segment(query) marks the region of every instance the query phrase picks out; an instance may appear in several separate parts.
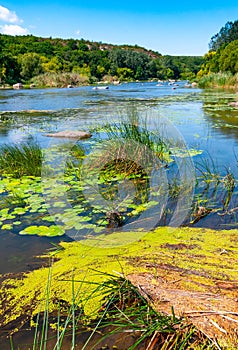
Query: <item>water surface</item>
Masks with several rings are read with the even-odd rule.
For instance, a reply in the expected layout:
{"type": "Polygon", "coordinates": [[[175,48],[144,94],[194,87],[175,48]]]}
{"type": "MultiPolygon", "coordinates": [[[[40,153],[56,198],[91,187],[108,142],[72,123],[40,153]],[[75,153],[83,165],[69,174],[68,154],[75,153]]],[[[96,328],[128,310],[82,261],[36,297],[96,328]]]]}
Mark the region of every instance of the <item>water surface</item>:
{"type": "MultiPolygon", "coordinates": [[[[49,139],[45,133],[66,130],[88,130],[97,125],[110,121],[120,121],[124,112],[132,106],[143,112],[152,110],[156,118],[164,117],[171,121],[184,138],[188,148],[201,150],[201,154],[194,157],[193,161],[198,163],[210,158],[221,174],[226,174],[227,170],[231,171],[237,180],[238,174],[238,110],[229,106],[229,102],[236,101],[237,94],[220,91],[205,91],[195,88],[185,88],[185,82],[179,82],[177,86],[171,86],[167,82],[158,87],[156,82],[144,83],[127,83],[116,86],[110,85],[109,90],[93,90],[90,86],[71,89],[54,89],[8,90],[0,91],[0,144],[11,144],[32,139],[36,139],[42,147],[46,148],[62,141],[49,139]]],[[[1,249],[0,273],[19,271],[27,266],[27,257],[39,254],[51,246],[50,241],[55,241],[38,237],[20,237],[13,233],[0,232],[1,249]]],[[[213,219],[213,228],[224,228],[222,218],[213,219]]],[[[60,242],[60,237],[55,240],[60,242]]]]}

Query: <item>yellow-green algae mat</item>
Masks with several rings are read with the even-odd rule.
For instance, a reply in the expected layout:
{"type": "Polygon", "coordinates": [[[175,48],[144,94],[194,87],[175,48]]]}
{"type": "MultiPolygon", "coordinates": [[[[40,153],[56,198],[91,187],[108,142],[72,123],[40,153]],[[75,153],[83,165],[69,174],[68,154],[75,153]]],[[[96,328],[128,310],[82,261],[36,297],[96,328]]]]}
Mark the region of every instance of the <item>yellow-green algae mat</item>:
{"type": "MultiPolygon", "coordinates": [[[[72,280],[74,280],[74,287],[82,301],[87,300],[84,305],[84,312],[88,315],[95,316],[95,312],[100,306],[100,296],[88,300],[87,297],[95,287],[95,283],[108,279],[108,275],[99,272],[115,275],[122,274],[126,276],[130,276],[150,274],[152,283],[159,285],[160,278],[166,276],[167,280],[174,280],[178,274],[179,288],[192,291],[207,291],[207,288],[217,288],[218,284],[230,282],[238,287],[238,230],[230,230],[216,231],[208,229],[190,228],[182,228],[172,229],[165,227],[146,233],[137,241],[138,233],[118,232],[79,242],[61,243],[60,248],[53,254],[49,260],[53,261],[50,267],[45,267],[11,278],[3,279],[1,291],[1,326],[8,324],[24,314],[28,319],[45,309],[46,289],[47,295],[49,312],[53,311],[58,306],[53,302],[54,298],[72,302],[72,280]]],[[[229,297],[233,298],[238,289],[227,288],[224,293],[229,297]]]]}

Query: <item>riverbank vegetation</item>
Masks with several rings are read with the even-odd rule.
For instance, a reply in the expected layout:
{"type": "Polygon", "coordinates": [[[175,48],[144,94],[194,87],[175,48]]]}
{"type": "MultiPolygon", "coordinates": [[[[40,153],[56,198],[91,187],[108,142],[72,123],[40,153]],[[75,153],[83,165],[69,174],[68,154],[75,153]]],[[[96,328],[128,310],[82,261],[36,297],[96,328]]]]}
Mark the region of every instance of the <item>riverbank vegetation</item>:
{"type": "Polygon", "coordinates": [[[92,42],[84,40],[43,38],[37,37],[31,35],[21,36],[13,36],[0,34],[0,81],[2,85],[7,84],[12,84],[18,82],[27,83],[31,82],[41,86],[55,86],[60,87],[70,85],[76,86],[81,84],[98,82],[99,80],[114,81],[122,80],[126,81],[156,79],[193,79],[199,70],[203,61],[203,57],[183,56],[163,56],[159,53],[138,46],[122,45],[119,46],[97,42],[92,42]]]}
{"type": "Polygon", "coordinates": [[[198,73],[197,76],[199,80],[199,86],[203,88],[210,87],[214,87],[231,88],[238,89],[238,20],[232,22],[228,22],[221,29],[217,34],[212,37],[209,46],[210,50],[204,57],[204,62],[201,67],[201,69],[198,73]]]}

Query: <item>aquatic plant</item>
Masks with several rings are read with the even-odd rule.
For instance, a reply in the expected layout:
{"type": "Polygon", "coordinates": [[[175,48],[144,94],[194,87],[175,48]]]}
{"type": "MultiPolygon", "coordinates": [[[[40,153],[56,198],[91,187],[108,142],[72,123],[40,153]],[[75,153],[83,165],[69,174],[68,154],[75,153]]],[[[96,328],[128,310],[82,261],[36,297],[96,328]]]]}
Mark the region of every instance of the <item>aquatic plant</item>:
{"type": "Polygon", "coordinates": [[[200,161],[196,162],[197,176],[197,181],[192,214],[192,221],[189,223],[195,223],[206,216],[211,212],[216,213],[220,216],[224,216],[227,214],[233,214],[233,222],[235,226],[237,221],[235,211],[236,204],[236,196],[235,189],[237,185],[235,178],[230,169],[226,168],[226,173],[220,171],[212,158],[208,155],[206,158],[202,158],[200,161]]]}
{"type": "Polygon", "coordinates": [[[213,88],[211,87],[220,88],[237,88],[238,84],[238,75],[232,75],[231,73],[227,72],[220,72],[218,73],[213,73],[203,76],[198,82],[199,87],[204,88],[213,88]]]}
{"type": "Polygon", "coordinates": [[[5,176],[8,175],[12,176],[16,178],[19,178],[25,175],[28,176],[40,176],[41,172],[43,157],[43,152],[39,144],[33,141],[12,145],[4,145],[0,147],[0,174],[5,176]]]}
{"type": "MultiPolygon", "coordinates": [[[[124,336],[134,332],[141,337],[147,334],[150,341],[153,336],[159,341],[166,337],[166,333],[160,333],[156,323],[157,318],[159,327],[164,319],[166,327],[175,325],[175,320],[160,318],[160,311],[165,303],[156,303],[153,292],[167,281],[172,288],[181,289],[182,297],[185,290],[192,293],[201,292],[203,296],[208,296],[210,305],[213,294],[216,303],[218,289],[220,296],[233,296],[236,290],[237,273],[236,264],[238,248],[238,239],[237,230],[228,230],[218,231],[202,229],[180,228],[171,233],[169,228],[163,227],[147,234],[141,239],[127,245],[128,236],[134,234],[138,239],[138,232],[119,232],[103,235],[85,242],[62,243],[48,254],[52,257],[49,265],[23,275],[23,279],[10,276],[2,283],[0,303],[1,327],[16,325],[15,320],[19,320],[22,326],[31,320],[33,326],[38,325],[36,335],[41,331],[45,312],[47,312],[49,326],[55,330],[54,337],[56,343],[59,338],[58,345],[68,335],[72,340],[72,330],[75,326],[75,339],[79,342],[81,336],[87,331],[101,334],[97,341],[111,332],[123,332],[124,336]],[[133,275],[139,279],[144,276],[147,282],[144,289],[142,280],[138,280],[137,287],[131,281],[133,275]],[[115,241],[124,242],[124,246],[115,247],[115,241]],[[113,327],[103,334],[103,325],[113,327]],[[80,329],[83,325],[81,321],[85,322],[88,328],[80,329]],[[234,289],[226,289],[230,282],[234,289]],[[148,318],[146,318],[146,311],[148,307],[148,318]],[[148,305],[144,304],[145,299],[148,305]]],[[[182,339],[185,335],[185,330],[193,330],[189,328],[180,328],[179,322],[173,331],[167,337],[182,339]]],[[[52,339],[52,334],[48,334],[48,340],[52,339]]],[[[85,342],[91,334],[87,332],[87,336],[85,342]]],[[[38,341],[42,338],[40,333],[38,341]]]]}
{"type": "MultiPolygon", "coordinates": [[[[151,130],[151,121],[149,117],[145,114],[141,113],[133,104],[126,112],[126,116],[120,116],[120,122],[115,122],[111,121],[103,125],[92,129],[95,132],[97,132],[97,136],[100,141],[107,140],[114,141],[123,140],[125,141],[132,140],[136,143],[146,146],[149,150],[154,152],[157,157],[162,161],[170,161],[169,155],[170,153],[167,146],[162,137],[162,134],[160,137],[161,132],[156,129],[156,122],[153,126],[153,130],[151,130]],[[103,132],[103,139],[100,137],[103,132]]],[[[138,154],[138,163],[140,158],[145,156],[145,154],[138,154]]]]}

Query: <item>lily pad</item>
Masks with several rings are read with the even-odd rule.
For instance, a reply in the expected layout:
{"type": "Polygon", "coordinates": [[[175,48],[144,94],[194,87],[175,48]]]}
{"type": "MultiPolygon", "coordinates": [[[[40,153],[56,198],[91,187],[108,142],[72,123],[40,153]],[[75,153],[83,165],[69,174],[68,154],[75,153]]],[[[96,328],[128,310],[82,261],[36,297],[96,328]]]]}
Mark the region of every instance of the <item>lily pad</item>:
{"type": "Polygon", "coordinates": [[[61,227],[57,226],[40,226],[32,225],[34,226],[30,226],[19,232],[19,234],[24,235],[32,235],[45,236],[49,237],[60,236],[64,234],[65,232],[61,227]]]}

